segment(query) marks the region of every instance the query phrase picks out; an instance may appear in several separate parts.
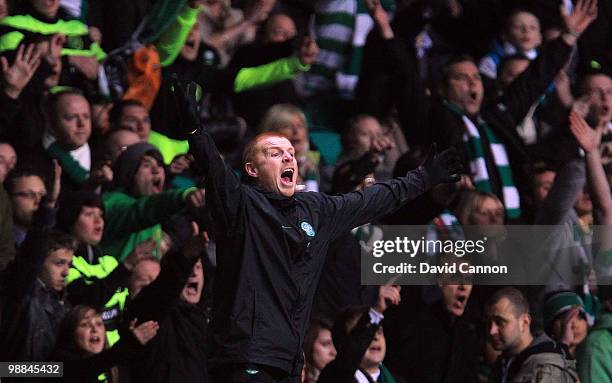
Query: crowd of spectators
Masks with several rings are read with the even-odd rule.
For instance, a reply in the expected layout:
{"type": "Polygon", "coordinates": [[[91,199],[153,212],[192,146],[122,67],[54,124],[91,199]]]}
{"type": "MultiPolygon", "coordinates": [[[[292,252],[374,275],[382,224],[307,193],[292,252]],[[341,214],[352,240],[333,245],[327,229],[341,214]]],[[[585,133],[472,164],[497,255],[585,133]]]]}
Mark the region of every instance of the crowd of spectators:
{"type": "Polygon", "coordinates": [[[350,193],[417,168],[431,151],[455,147],[465,170],[457,184],[439,186],[383,219],[344,233],[330,245],[319,282],[303,347],[303,382],[567,382],[600,383],[612,381],[612,6],[611,0],[0,0],[0,361],[63,361],[65,382],[208,382],[216,359],[215,319],[216,223],[210,214],[201,166],[190,153],[186,94],[197,94],[200,124],[210,133],[228,165],[244,177],[243,151],[250,139],[264,131],[285,135],[296,150],[299,192],[350,193]],[[365,286],[361,284],[360,255],[382,236],[381,225],[429,225],[447,230],[476,224],[490,237],[503,236],[501,225],[556,225],[575,234],[552,236],[547,256],[556,268],[541,286],[473,286],[469,280],[441,281],[435,286],[365,286]]]}

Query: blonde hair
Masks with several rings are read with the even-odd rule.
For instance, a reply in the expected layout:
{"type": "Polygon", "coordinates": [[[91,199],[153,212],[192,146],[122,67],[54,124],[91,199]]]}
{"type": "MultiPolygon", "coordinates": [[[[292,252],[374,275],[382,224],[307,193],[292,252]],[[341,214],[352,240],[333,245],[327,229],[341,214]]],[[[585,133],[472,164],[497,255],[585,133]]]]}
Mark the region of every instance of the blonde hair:
{"type": "Polygon", "coordinates": [[[475,211],[479,210],[486,199],[489,198],[493,199],[499,207],[503,208],[503,204],[497,196],[491,193],[473,190],[463,191],[460,197],[459,202],[455,211],[455,215],[462,225],[469,225],[473,223],[472,216],[475,211]]]}
{"type": "Polygon", "coordinates": [[[293,123],[293,118],[298,117],[302,122],[304,127],[308,132],[308,127],[305,114],[297,107],[291,104],[276,104],[269,108],[261,120],[259,127],[259,132],[277,131],[293,123]]]}

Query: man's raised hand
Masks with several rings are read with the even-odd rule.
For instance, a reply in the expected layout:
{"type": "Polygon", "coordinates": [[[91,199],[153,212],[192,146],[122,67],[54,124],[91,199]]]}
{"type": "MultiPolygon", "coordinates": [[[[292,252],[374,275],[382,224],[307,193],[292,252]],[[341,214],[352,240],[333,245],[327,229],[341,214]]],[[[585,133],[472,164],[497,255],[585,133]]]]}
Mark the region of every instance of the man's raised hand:
{"type": "Polygon", "coordinates": [[[563,2],[560,7],[561,11],[561,15],[563,19],[568,32],[578,38],[586,29],[597,17],[597,0],[578,0],[574,8],[574,11],[570,14],[563,2]]]}
{"type": "Polygon", "coordinates": [[[388,39],[392,39],[394,35],[393,31],[390,25],[390,22],[388,14],[382,6],[379,0],[365,0],[365,5],[369,13],[376,25],[383,38],[388,39]]]}
{"type": "Polygon", "coordinates": [[[142,323],[137,326],[137,317],[130,322],[129,329],[133,335],[141,345],[146,345],[151,339],[155,337],[159,328],[158,322],[154,321],[149,321],[142,323]]]}
{"type": "Polygon", "coordinates": [[[305,37],[299,49],[298,56],[299,61],[303,65],[310,65],[314,63],[319,53],[319,48],[314,39],[310,37],[305,37]]]}
{"type": "Polygon", "coordinates": [[[391,305],[395,306],[400,304],[401,298],[400,293],[401,287],[399,286],[391,285],[387,284],[387,285],[380,286],[379,292],[376,304],[373,308],[376,311],[381,314],[391,305]]]}
{"type": "Polygon", "coordinates": [[[438,154],[437,153],[437,147],[436,143],[433,143],[428,155],[422,166],[427,174],[431,187],[441,183],[453,183],[460,180],[460,174],[463,169],[462,165],[456,150],[454,147],[449,148],[438,154]]]}
{"type": "Polygon", "coordinates": [[[576,112],[571,112],[570,117],[570,130],[582,148],[587,154],[595,150],[598,150],[601,139],[602,132],[601,129],[593,130],[587,123],[582,116],[581,116],[576,112]]]}
{"type": "Polygon", "coordinates": [[[34,44],[30,44],[26,47],[20,45],[17,51],[14,62],[10,66],[6,57],[0,57],[0,62],[2,69],[4,81],[4,91],[10,98],[17,99],[23,90],[32,78],[40,64],[41,60],[41,54],[34,44]]]}

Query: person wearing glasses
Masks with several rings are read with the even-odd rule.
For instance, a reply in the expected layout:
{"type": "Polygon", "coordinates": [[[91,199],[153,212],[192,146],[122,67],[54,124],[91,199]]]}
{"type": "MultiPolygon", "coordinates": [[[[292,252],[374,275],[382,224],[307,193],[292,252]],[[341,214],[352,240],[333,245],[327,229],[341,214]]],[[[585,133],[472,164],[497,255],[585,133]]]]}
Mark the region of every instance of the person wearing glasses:
{"type": "Polygon", "coordinates": [[[10,198],[13,214],[13,225],[16,248],[20,247],[26,236],[34,214],[38,210],[41,201],[47,194],[45,183],[42,175],[30,170],[18,170],[10,173],[4,183],[4,185],[10,198]]]}

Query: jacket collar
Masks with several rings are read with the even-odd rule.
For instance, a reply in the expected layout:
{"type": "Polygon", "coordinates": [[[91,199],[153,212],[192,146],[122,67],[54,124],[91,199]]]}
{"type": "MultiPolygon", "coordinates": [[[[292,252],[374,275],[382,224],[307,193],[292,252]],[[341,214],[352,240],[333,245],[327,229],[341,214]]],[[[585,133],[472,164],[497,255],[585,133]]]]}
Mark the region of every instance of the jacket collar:
{"type": "Polygon", "coordinates": [[[263,194],[270,203],[277,208],[284,209],[291,208],[297,205],[297,201],[294,196],[290,197],[286,197],[273,192],[268,191],[263,189],[260,185],[250,180],[249,185],[260,193],[263,194]]]}

